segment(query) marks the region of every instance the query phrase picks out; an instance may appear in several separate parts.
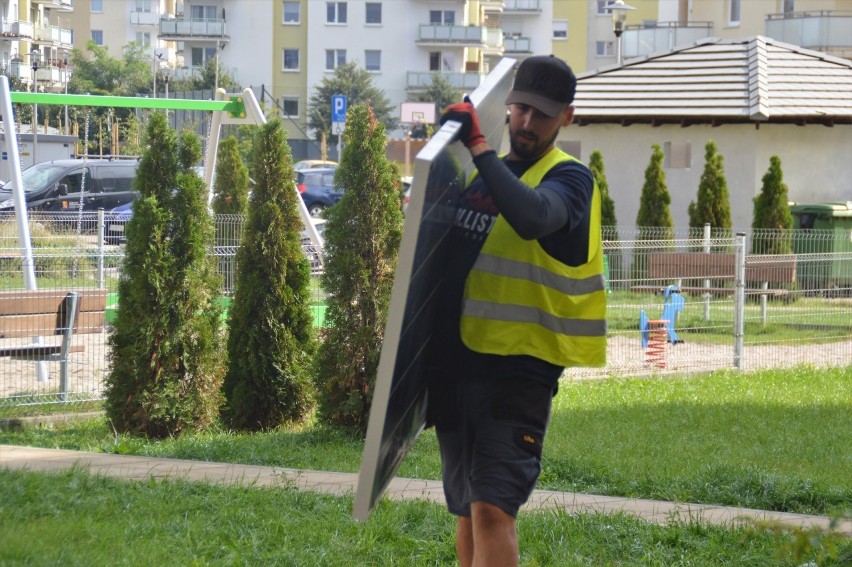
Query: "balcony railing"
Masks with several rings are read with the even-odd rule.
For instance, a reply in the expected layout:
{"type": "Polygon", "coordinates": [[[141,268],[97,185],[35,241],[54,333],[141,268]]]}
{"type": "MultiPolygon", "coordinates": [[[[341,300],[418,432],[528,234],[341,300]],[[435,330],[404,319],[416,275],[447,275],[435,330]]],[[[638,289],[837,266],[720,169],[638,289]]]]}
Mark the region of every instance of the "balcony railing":
{"type": "Polygon", "coordinates": [[[811,49],[824,50],[834,48],[847,48],[852,47],[852,12],[828,11],[794,12],[783,14],[770,14],[765,21],[765,34],[779,41],[811,49]]]}
{"type": "Polygon", "coordinates": [[[701,22],[697,21],[684,24],[677,22],[647,22],[643,24],[626,26],[622,36],[622,53],[625,58],[644,56],[655,52],[668,50],[680,45],[686,45],[711,36],[712,32],[712,22],[701,22]]]}
{"type": "Polygon", "coordinates": [[[486,41],[485,47],[487,50],[502,53],[504,50],[504,35],[502,29],[498,28],[487,28],[486,41]]]}
{"type": "Polygon", "coordinates": [[[532,53],[531,43],[531,39],[527,37],[504,37],[503,41],[504,51],[506,54],[515,53],[532,53]]]}
{"type": "Polygon", "coordinates": [[[418,43],[427,44],[453,44],[461,46],[475,46],[486,45],[487,41],[488,28],[481,26],[469,26],[434,24],[422,24],[419,26],[418,43]]]}
{"type": "Polygon", "coordinates": [[[159,22],[159,36],[163,36],[189,38],[223,38],[227,37],[226,20],[222,19],[181,19],[161,18],[159,22]]]}
{"type": "Polygon", "coordinates": [[[536,13],[541,12],[540,0],[505,0],[504,7],[504,12],[536,13]]]}
{"type": "Polygon", "coordinates": [[[139,12],[135,11],[130,13],[130,21],[131,25],[144,26],[156,26],[160,20],[160,14],[153,12],[139,12]]]}
{"type": "Polygon", "coordinates": [[[34,36],[34,27],[32,23],[27,21],[11,21],[3,19],[5,20],[0,21],[0,39],[6,39],[13,40],[23,38],[32,39],[34,36]]]}
{"type": "Polygon", "coordinates": [[[40,42],[59,43],[70,46],[71,45],[72,31],[69,29],[61,28],[57,26],[38,26],[34,28],[34,40],[40,42]]]}
{"type": "Polygon", "coordinates": [[[433,75],[438,74],[451,85],[454,89],[461,90],[472,90],[478,87],[482,81],[486,77],[486,73],[474,72],[440,72],[436,71],[430,72],[419,72],[409,71],[407,74],[407,89],[415,90],[429,88],[433,83],[433,75]]]}

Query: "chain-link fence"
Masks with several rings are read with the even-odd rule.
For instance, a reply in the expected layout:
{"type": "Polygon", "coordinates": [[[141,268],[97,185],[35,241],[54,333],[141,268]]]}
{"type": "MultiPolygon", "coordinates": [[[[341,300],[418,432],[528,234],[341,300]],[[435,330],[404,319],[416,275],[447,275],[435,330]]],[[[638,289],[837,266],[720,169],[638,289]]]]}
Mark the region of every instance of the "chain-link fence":
{"type": "MultiPolygon", "coordinates": [[[[852,361],[852,244],[837,240],[834,231],[746,231],[740,236],[731,231],[701,230],[679,231],[606,227],[604,231],[608,297],[608,362],[605,367],[568,369],[566,376],[575,378],[669,373],[678,374],[728,368],[748,369],[799,364],[846,366],[852,361]]],[[[101,399],[109,361],[108,333],[120,301],[117,291],[124,251],[122,226],[127,217],[79,213],[30,215],[32,263],[39,293],[27,291],[25,263],[20,246],[15,218],[10,214],[0,215],[0,406],[101,399]],[[71,337],[65,331],[69,317],[77,323],[71,337]]],[[[235,286],[237,248],[245,219],[236,215],[220,215],[215,218],[215,254],[223,281],[222,303],[228,306],[235,286]]],[[[316,326],[324,325],[324,296],[319,284],[321,254],[305,237],[302,244],[312,265],[313,309],[316,326]]]]}

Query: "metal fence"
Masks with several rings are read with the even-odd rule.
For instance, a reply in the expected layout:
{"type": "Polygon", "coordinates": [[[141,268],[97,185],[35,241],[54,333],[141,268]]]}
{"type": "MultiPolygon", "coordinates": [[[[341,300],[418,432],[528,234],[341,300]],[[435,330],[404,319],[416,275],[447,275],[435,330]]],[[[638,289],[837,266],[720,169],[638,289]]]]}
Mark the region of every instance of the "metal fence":
{"type": "MultiPolygon", "coordinates": [[[[606,227],[604,231],[608,297],[608,364],[602,368],[579,368],[566,371],[568,378],[688,373],[729,368],[751,369],[801,364],[844,366],[852,364],[852,242],[833,231],[746,231],[740,236],[731,231],[705,230],[675,231],[606,227]]],[[[27,301],[23,264],[15,220],[10,213],[0,219],[0,406],[101,399],[109,362],[108,334],[120,301],[117,292],[123,257],[123,219],[95,213],[32,214],[29,221],[33,251],[33,261],[39,290],[51,290],[61,297],[72,291],[103,290],[105,325],[72,336],[68,352],[61,352],[63,338],[52,324],[36,329],[24,326],[32,314],[20,315],[20,304],[27,301]],[[34,350],[43,360],[34,362],[34,350]]],[[[228,305],[235,284],[235,258],[244,219],[235,215],[217,216],[214,250],[223,279],[222,301],[228,305]]],[[[315,276],[313,310],[317,326],[324,325],[324,295],[315,276]]],[[[304,247],[316,277],[321,273],[320,253],[304,239],[304,247]]]]}

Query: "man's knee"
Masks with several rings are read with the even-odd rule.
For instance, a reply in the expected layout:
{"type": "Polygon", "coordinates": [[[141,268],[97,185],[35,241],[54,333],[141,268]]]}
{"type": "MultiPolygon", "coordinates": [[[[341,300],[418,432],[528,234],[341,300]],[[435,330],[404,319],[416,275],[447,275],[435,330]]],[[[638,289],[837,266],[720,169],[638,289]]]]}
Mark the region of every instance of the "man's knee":
{"type": "Polygon", "coordinates": [[[515,517],[495,505],[482,501],[478,501],[471,504],[471,511],[473,522],[479,526],[487,529],[491,528],[506,527],[514,527],[515,523],[515,517]]]}

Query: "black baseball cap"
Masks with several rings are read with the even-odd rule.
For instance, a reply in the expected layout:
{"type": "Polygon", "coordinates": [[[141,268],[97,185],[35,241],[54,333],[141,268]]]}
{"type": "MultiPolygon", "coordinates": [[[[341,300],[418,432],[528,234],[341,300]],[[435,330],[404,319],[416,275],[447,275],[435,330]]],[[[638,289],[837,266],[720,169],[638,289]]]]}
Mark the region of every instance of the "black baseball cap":
{"type": "Polygon", "coordinates": [[[545,114],[552,117],[557,115],[573,102],[576,90],[577,80],[569,65],[559,58],[552,55],[546,56],[534,56],[523,60],[517,70],[513,86],[506,100],[506,104],[523,104],[531,106],[545,114]]]}

